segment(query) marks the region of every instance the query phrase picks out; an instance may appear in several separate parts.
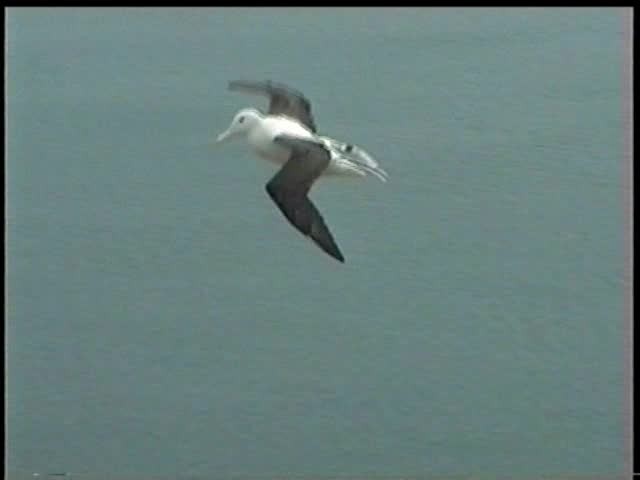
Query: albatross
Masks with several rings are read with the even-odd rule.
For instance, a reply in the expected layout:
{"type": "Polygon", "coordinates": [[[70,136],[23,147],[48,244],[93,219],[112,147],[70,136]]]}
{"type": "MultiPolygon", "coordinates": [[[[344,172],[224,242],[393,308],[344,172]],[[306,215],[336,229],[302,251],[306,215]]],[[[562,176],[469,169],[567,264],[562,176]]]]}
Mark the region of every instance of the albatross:
{"type": "Polygon", "coordinates": [[[266,114],[254,108],[244,108],[235,114],[228,129],[217,137],[217,142],[221,143],[234,138],[243,138],[258,156],[281,167],[266,185],[267,193],[293,227],[312,240],[326,253],[344,264],[345,259],[319,211],[307,196],[315,180],[323,176],[352,176],[361,177],[372,175],[385,182],[388,175],[369,154],[360,147],[318,134],[309,100],[300,92],[286,85],[269,81],[249,81],[235,80],[228,83],[228,90],[269,97],[269,108],[266,114]]]}

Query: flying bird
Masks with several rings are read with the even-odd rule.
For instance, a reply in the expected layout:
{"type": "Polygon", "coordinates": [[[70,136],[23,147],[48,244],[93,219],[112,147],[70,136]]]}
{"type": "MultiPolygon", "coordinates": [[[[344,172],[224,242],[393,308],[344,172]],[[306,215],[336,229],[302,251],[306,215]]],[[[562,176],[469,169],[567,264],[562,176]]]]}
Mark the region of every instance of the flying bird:
{"type": "Polygon", "coordinates": [[[308,194],[315,181],[322,176],[352,176],[363,177],[371,174],[383,181],[387,180],[387,174],[370,155],[358,146],[346,143],[318,134],[309,100],[300,92],[288,86],[270,81],[257,82],[236,80],[229,83],[229,90],[269,97],[269,111],[265,114],[254,108],[244,108],[235,115],[228,129],[217,137],[218,143],[234,138],[243,138],[259,157],[279,165],[280,169],[266,185],[267,193],[290,223],[305,236],[309,237],[326,253],[342,263],[345,259],[318,209],[309,199],[308,194]]]}

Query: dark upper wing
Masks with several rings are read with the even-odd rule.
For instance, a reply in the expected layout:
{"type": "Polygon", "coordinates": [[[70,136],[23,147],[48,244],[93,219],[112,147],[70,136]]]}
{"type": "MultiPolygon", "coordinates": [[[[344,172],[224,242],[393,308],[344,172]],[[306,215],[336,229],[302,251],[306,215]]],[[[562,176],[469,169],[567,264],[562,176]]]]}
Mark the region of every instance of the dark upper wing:
{"type": "Polygon", "coordinates": [[[312,115],[310,102],[298,91],[285,85],[269,81],[260,82],[244,81],[237,80],[229,82],[229,89],[233,91],[237,91],[268,96],[270,99],[269,114],[276,115],[285,115],[296,119],[302,123],[315,133],[316,129],[315,123],[312,115]]]}
{"type": "Polygon", "coordinates": [[[306,236],[310,237],[315,243],[327,253],[341,262],[344,262],[344,257],[332,236],[322,216],[307,196],[312,184],[327,166],[330,158],[329,153],[322,146],[309,141],[280,136],[273,140],[292,149],[292,154],[287,162],[266,185],[266,189],[269,195],[292,225],[306,236]]]}

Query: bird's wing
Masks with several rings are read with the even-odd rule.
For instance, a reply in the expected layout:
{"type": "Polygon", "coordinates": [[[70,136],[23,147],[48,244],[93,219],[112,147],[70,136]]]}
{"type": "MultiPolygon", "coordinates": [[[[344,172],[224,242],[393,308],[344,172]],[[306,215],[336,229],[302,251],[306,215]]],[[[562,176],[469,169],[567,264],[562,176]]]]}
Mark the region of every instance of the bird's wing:
{"type": "Polygon", "coordinates": [[[307,195],[313,183],[321,174],[328,165],[330,160],[330,154],[323,146],[311,141],[281,135],[275,138],[275,142],[292,149],[292,153],[289,159],[285,164],[267,184],[266,189],[269,195],[290,223],[303,234],[309,237],[325,252],[341,262],[344,262],[344,257],[332,236],[320,213],[310,200],[307,195]]]}
{"type": "Polygon", "coordinates": [[[302,93],[288,86],[269,81],[258,82],[237,80],[229,82],[229,90],[261,95],[266,96],[270,98],[269,115],[286,115],[299,121],[314,133],[316,132],[316,126],[311,111],[311,105],[308,99],[306,99],[302,93]]]}

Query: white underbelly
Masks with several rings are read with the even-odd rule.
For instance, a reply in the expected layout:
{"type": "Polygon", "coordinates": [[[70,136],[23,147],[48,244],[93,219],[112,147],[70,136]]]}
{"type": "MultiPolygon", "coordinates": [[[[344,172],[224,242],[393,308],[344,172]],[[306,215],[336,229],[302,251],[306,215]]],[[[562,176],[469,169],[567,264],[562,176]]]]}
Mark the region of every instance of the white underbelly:
{"type": "MultiPolygon", "coordinates": [[[[258,157],[271,163],[279,167],[285,164],[289,159],[291,154],[290,150],[274,143],[266,145],[253,145],[254,151],[258,157]]],[[[351,162],[346,159],[332,155],[330,163],[322,174],[324,176],[334,176],[361,177],[367,174],[351,162]]]]}
{"type": "Polygon", "coordinates": [[[256,154],[261,158],[276,164],[281,165],[285,163],[290,157],[290,149],[278,144],[274,143],[272,139],[281,134],[287,134],[302,138],[311,137],[310,133],[298,124],[288,119],[275,117],[266,119],[259,127],[254,129],[249,135],[249,143],[256,154]]]}
{"type": "MultiPolygon", "coordinates": [[[[282,133],[303,138],[314,139],[314,134],[288,119],[278,118],[270,118],[265,121],[257,128],[250,132],[248,140],[251,147],[257,156],[276,165],[281,166],[289,160],[291,152],[288,148],[273,142],[274,138],[282,133]]],[[[366,176],[366,172],[358,165],[335,151],[341,151],[343,147],[349,147],[349,154],[354,147],[327,137],[318,137],[332,150],[331,161],[322,175],[335,176],[354,176],[359,177],[366,176]]]]}
{"type": "Polygon", "coordinates": [[[261,159],[268,161],[277,165],[283,165],[289,158],[290,152],[286,151],[265,149],[256,149],[255,152],[261,159]]]}

